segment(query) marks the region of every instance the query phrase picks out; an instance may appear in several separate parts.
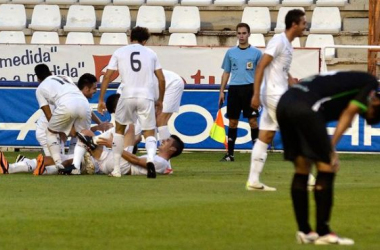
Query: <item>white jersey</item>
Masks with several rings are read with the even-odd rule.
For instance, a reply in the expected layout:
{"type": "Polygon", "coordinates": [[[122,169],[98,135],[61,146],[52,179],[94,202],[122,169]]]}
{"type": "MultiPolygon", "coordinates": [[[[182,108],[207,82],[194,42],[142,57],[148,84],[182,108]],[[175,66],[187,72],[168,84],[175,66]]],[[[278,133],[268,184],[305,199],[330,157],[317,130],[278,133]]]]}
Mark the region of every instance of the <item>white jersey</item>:
{"type": "Polygon", "coordinates": [[[280,96],[287,91],[288,87],[288,75],[290,68],[292,60],[293,48],[291,44],[287,38],[284,32],[276,35],[269,41],[264,53],[269,55],[273,57],[272,62],[265,68],[264,73],[263,81],[261,87],[261,95],[275,95],[280,96]]]}
{"type": "Polygon", "coordinates": [[[40,107],[48,105],[53,105],[57,107],[64,103],[71,102],[73,98],[77,98],[87,100],[79,89],[74,83],[70,77],[64,76],[50,76],[43,80],[39,85],[36,91],[36,96],[40,107]]]}
{"type": "Polygon", "coordinates": [[[120,98],[141,98],[154,100],[154,71],[162,68],[154,51],[140,44],[131,44],[116,50],[113,54],[108,65],[108,69],[113,70],[118,70],[121,77],[121,83],[124,87],[122,89],[120,98]]]}

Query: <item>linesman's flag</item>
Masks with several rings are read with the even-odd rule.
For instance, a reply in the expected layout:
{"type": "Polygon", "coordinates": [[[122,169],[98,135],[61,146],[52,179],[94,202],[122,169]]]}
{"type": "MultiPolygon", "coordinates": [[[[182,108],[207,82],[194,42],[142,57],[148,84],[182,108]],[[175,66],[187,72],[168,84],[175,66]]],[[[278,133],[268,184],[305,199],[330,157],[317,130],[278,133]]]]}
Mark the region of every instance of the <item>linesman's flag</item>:
{"type": "Polygon", "coordinates": [[[226,138],[226,134],[221,109],[219,109],[217,115],[217,116],[213,125],[210,132],[210,137],[214,140],[218,142],[223,143],[226,149],[228,148],[228,146],[226,138]]]}

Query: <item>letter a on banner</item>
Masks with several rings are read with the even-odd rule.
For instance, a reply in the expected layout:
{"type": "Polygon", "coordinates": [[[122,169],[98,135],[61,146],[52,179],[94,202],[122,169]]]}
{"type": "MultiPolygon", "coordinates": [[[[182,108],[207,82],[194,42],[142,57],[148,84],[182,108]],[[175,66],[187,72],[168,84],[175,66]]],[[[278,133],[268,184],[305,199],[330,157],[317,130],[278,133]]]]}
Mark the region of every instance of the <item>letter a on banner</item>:
{"type": "Polygon", "coordinates": [[[210,132],[210,137],[214,140],[218,142],[223,143],[226,149],[228,149],[228,143],[227,145],[226,134],[223,119],[221,109],[219,109],[217,115],[217,116],[213,125],[210,132]]]}

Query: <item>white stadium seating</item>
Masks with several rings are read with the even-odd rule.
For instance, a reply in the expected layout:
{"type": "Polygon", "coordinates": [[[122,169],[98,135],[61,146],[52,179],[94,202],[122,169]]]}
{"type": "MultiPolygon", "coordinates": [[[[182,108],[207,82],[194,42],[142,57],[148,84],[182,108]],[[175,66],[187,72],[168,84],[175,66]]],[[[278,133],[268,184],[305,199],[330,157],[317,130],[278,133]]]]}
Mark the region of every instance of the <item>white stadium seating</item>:
{"type": "Polygon", "coordinates": [[[292,41],[292,46],[293,48],[297,48],[301,47],[300,39],[301,38],[297,37],[292,41]]]}
{"type": "Polygon", "coordinates": [[[169,28],[169,32],[172,33],[196,33],[200,30],[200,26],[201,22],[200,19],[200,15],[198,7],[192,6],[174,6],[171,20],[171,24],[169,28]]]}
{"type": "Polygon", "coordinates": [[[347,0],[317,0],[316,3],[317,6],[345,6],[343,5],[347,4],[347,0]]]}
{"type": "Polygon", "coordinates": [[[178,4],[178,0],[146,0],[146,4],[148,5],[163,6],[173,6],[177,4],[178,4]]]}
{"type": "Polygon", "coordinates": [[[23,4],[1,4],[0,7],[0,30],[14,31],[26,29],[26,13],[25,8],[23,4]]]}
{"type": "Polygon", "coordinates": [[[61,5],[59,4],[65,5],[69,5],[74,4],[78,2],[78,0],[46,0],[46,4],[56,4],[61,5]]]}
{"type": "Polygon", "coordinates": [[[99,45],[100,44],[103,45],[127,45],[128,43],[128,38],[126,33],[103,33],[101,36],[99,45]]]}
{"type": "Polygon", "coordinates": [[[243,6],[245,4],[245,0],[214,0],[214,5],[217,6],[243,6]]]}
{"type": "Polygon", "coordinates": [[[284,31],[285,29],[285,17],[287,13],[291,10],[295,9],[299,9],[303,11],[304,11],[304,8],[302,7],[281,7],[278,12],[277,20],[275,29],[275,33],[280,33],[284,31]]]}
{"type": "Polygon", "coordinates": [[[61,28],[61,17],[60,10],[58,5],[36,5],[33,10],[32,19],[31,18],[31,23],[29,26],[30,29],[35,30],[48,31],[52,31],[57,30],[61,28]]]}
{"type": "Polygon", "coordinates": [[[122,5],[133,6],[137,6],[135,5],[139,6],[143,5],[145,2],[145,0],[113,0],[113,4],[116,5],[122,5]]]}
{"type": "Polygon", "coordinates": [[[66,24],[64,27],[64,31],[88,32],[93,31],[91,30],[95,29],[96,21],[95,10],[93,6],[73,5],[72,4],[69,8],[67,16],[66,24]]]}
{"type": "Polygon", "coordinates": [[[94,44],[94,40],[93,35],[91,32],[69,32],[67,35],[65,44],[94,44]]]}
{"type": "Polygon", "coordinates": [[[341,30],[341,19],[340,12],[338,7],[315,7],[314,11],[313,12],[311,22],[310,33],[321,33],[336,34],[340,32],[341,30]]]}
{"type": "Polygon", "coordinates": [[[6,43],[13,44],[24,44],[26,43],[25,38],[25,36],[23,31],[0,31],[0,43],[3,44],[8,44],[6,43]]]}
{"type": "Polygon", "coordinates": [[[88,5],[106,5],[111,3],[111,0],[79,0],[79,4],[88,5]]]}
{"type": "Polygon", "coordinates": [[[212,4],[212,0],[181,0],[181,5],[186,6],[184,5],[189,6],[211,6],[212,4]]]}
{"type": "MultiPolygon", "coordinates": [[[[307,37],[305,47],[309,47],[320,48],[324,46],[331,45],[335,45],[333,36],[328,34],[309,34],[307,37]]],[[[335,57],[335,49],[333,48],[329,48],[325,49],[325,57],[327,60],[331,59],[335,57]]]]}
{"type": "Polygon", "coordinates": [[[282,2],[282,6],[292,6],[307,7],[312,5],[313,4],[313,0],[283,0],[282,2]]]}
{"type": "Polygon", "coordinates": [[[248,0],[248,6],[260,6],[269,7],[276,6],[280,4],[280,1],[278,0],[248,0]]]}
{"type": "Polygon", "coordinates": [[[179,46],[177,45],[192,46],[196,46],[197,44],[196,35],[192,33],[174,33],[170,35],[168,45],[173,45],[179,46]]]}
{"type": "Polygon", "coordinates": [[[31,41],[31,44],[60,44],[58,32],[49,32],[37,31],[33,33],[31,41]]]}
{"type": "Polygon", "coordinates": [[[44,0],[11,0],[12,3],[16,4],[33,5],[38,4],[44,2],[44,0]]]}
{"type": "Polygon", "coordinates": [[[141,6],[138,11],[136,21],[136,26],[139,26],[148,28],[151,33],[160,33],[164,31],[166,27],[166,22],[165,11],[163,7],[161,6],[141,6]]]}
{"type": "Polygon", "coordinates": [[[99,31],[102,32],[112,32],[110,33],[119,32],[128,32],[126,31],[130,29],[131,22],[131,18],[130,11],[128,6],[113,6],[109,5],[104,8],[101,21],[101,25],[99,27],[99,31]]]}
{"type": "Polygon", "coordinates": [[[271,27],[271,19],[269,9],[268,7],[245,7],[242,16],[242,22],[247,23],[250,27],[251,33],[262,33],[264,34],[269,32],[271,27]]]}

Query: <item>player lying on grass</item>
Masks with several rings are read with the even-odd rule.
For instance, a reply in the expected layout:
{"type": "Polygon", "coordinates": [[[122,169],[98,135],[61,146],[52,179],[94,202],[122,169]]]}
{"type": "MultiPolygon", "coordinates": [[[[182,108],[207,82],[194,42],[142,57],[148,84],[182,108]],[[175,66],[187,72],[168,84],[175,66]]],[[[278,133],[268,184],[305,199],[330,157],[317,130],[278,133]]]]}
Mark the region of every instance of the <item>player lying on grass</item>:
{"type": "MultiPolygon", "coordinates": [[[[134,142],[134,135],[133,131],[129,131],[124,137],[124,149],[122,153],[122,159],[120,162],[121,175],[146,175],[152,178],[156,178],[156,173],[163,174],[167,174],[169,167],[168,160],[181,154],[185,145],[178,136],[172,135],[167,139],[162,141],[161,145],[159,146],[157,155],[152,159],[155,166],[155,172],[153,173],[148,171],[146,167],[147,159],[147,155],[137,156],[132,153],[134,142]]],[[[78,143],[82,143],[86,145],[90,153],[98,166],[97,173],[109,174],[112,173],[114,166],[114,162],[112,154],[112,150],[108,149],[112,146],[112,135],[108,138],[100,137],[97,141],[98,146],[94,144],[92,140],[94,133],[89,130],[85,130],[78,134],[78,143]]]]}

